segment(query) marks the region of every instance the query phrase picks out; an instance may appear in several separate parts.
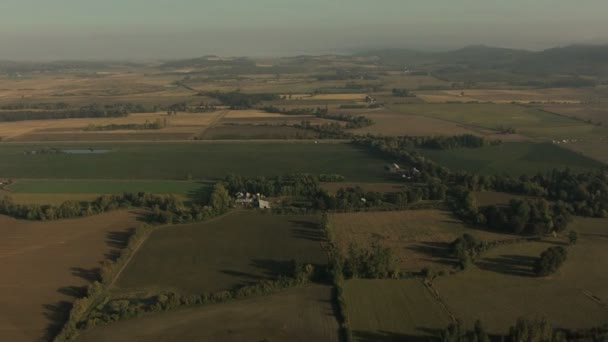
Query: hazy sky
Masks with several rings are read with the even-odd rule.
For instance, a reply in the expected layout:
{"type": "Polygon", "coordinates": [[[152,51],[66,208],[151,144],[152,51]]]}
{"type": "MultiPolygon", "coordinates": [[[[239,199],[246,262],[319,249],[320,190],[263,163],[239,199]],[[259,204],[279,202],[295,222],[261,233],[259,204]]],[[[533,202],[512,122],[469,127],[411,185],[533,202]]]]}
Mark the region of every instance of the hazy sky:
{"type": "Polygon", "coordinates": [[[574,43],[608,43],[608,0],[359,0],[148,0],[0,0],[0,59],[46,60],[51,59],[95,59],[120,58],[143,59],[190,57],[210,54],[263,56],[345,51],[370,47],[392,47],[446,49],[476,44],[537,49],[574,43]]]}

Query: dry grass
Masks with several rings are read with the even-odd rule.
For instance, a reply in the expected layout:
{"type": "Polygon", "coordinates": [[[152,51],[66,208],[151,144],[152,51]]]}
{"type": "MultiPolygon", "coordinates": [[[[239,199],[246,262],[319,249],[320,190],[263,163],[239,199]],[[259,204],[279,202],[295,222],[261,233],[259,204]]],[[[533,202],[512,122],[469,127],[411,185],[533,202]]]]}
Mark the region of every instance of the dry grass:
{"type": "Polygon", "coordinates": [[[329,217],[333,228],[337,247],[345,252],[350,244],[361,246],[368,246],[375,241],[391,249],[401,270],[408,271],[419,271],[425,267],[430,267],[434,269],[444,269],[454,267],[454,261],[449,258],[448,244],[464,233],[470,233],[480,239],[488,241],[508,239],[514,236],[471,229],[466,227],[463,223],[455,219],[447,212],[436,210],[411,210],[407,211],[333,214],[329,217]]]}
{"type": "Polygon", "coordinates": [[[138,225],[135,214],[123,210],[110,213],[81,219],[41,222],[19,221],[0,215],[0,261],[0,271],[3,275],[1,283],[3,290],[0,295],[0,301],[3,303],[0,316],[0,336],[7,341],[30,341],[43,339],[48,334],[54,333],[63,323],[72,302],[76,296],[81,296],[83,287],[96,277],[95,270],[108,253],[122,246],[126,231],[138,225]]]}
{"type": "Polygon", "coordinates": [[[338,332],[339,326],[333,314],[331,287],[322,285],[308,285],[304,287],[290,289],[276,294],[197,308],[190,308],[145,316],[98,327],[84,333],[76,340],[89,342],[100,341],[219,341],[225,342],[248,341],[261,341],[266,340],[303,342],[316,341],[339,342],[338,332]]]}

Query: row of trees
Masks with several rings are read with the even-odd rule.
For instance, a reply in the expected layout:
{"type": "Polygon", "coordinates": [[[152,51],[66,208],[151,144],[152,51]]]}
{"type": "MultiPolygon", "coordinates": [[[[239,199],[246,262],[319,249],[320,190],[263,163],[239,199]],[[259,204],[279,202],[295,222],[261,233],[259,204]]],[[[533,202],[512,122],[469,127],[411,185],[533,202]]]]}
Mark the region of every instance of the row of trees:
{"type": "Polygon", "coordinates": [[[274,101],[280,99],[279,95],[275,94],[265,93],[248,94],[242,93],[238,91],[228,92],[212,91],[214,92],[205,92],[197,94],[200,96],[205,96],[213,98],[218,100],[224,105],[228,106],[232,109],[246,109],[251,108],[256,105],[264,101],[274,101]]]}
{"type": "Polygon", "coordinates": [[[555,169],[544,174],[538,174],[532,177],[526,176],[514,177],[502,175],[483,176],[462,171],[453,172],[431,161],[412,150],[413,147],[442,148],[467,147],[477,147],[493,143],[484,141],[477,137],[462,136],[442,138],[424,137],[378,137],[369,135],[364,137],[354,137],[352,143],[368,150],[372,153],[386,159],[392,159],[417,168],[421,173],[419,178],[423,181],[433,178],[438,178],[449,187],[462,186],[471,191],[479,191],[492,190],[539,197],[554,201],[561,201],[567,204],[567,210],[576,215],[598,217],[608,217],[608,173],[604,170],[576,173],[568,169],[560,170],[555,169]]]}
{"type": "Polygon", "coordinates": [[[489,342],[492,340],[498,340],[508,342],[558,342],[575,341],[579,342],[596,341],[606,341],[608,338],[608,326],[577,331],[572,331],[561,329],[555,329],[546,318],[536,319],[520,318],[511,326],[507,335],[497,336],[496,335],[490,336],[481,321],[477,320],[474,325],[473,329],[466,329],[460,321],[450,324],[440,335],[441,342],[489,342]]]}
{"type": "Polygon", "coordinates": [[[536,275],[541,276],[546,276],[555,273],[562,265],[566,261],[567,255],[567,251],[565,247],[559,246],[554,246],[556,247],[551,247],[544,251],[536,262],[534,267],[534,271],[536,275]]]}
{"type": "Polygon", "coordinates": [[[149,220],[162,223],[180,223],[204,220],[227,212],[232,205],[232,200],[223,185],[217,183],[211,194],[208,205],[193,203],[188,205],[173,195],[156,195],[145,193],[126,193],[118,195],[103,195],[90,202],[67,201],[58,206],[50,205],[39,205],[31,204],[27,205],[14,203],[9,197],[3,197],[0,201],[0,214],[20,219],[35,220],[41,221],[72,218],[88,216],[97,214],[121,208],[138,207],[151,209],[149,220]]]}
{"type": "Polygon", "coordinates": [[[126,104],[98,105],[94,104],[75,109],[62,109],[39,111],[22,110],[16,111],[6,111],[0,112],[0,122],[35,120],[65,119],[72,118],[89,118],[112,117],[123,117],[131,113],[145,110],[140,105],[126,104]]]}
{"type": "Polygon", "coordinates": [[[167,126],[167,121],[165,117],[165,120],[156,119],[153,123],[146,120],[146,122],[142,124],[131,123],[129,124],[118,124],[100,125],[96,125],[92,124],[86,127],[84,131],[102,131],[125,130],[152,130],[161,129],[167,126]]]}
{"type": "Polygon", "coordinates": [[[550,203],[543,199],[512,199],[507,206],[493,205],[478,207],[475,200],[473,193],[462,187],[458,187],[451,190],[449,198],[449,204],[456,215],[464,221],[471,224],[482,225],[492,230],[510,233],[528,235],[543,235],[554,231],[559,232],[566,229],[572,218],[571,214],[572,208],[563,202],[550,203]]]}

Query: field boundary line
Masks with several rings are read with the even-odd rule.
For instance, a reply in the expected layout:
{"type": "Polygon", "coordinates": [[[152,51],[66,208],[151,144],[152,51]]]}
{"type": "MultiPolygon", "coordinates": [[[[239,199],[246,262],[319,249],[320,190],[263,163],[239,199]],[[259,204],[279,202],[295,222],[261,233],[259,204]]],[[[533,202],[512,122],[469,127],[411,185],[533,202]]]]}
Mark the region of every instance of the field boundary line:
{"type": "Polygon", "coordinates": [[[454,324],[458,321],[456,317],[448,306],[443,300],[439,294],[436,288],[434,288],[431,281],[424,279],[423,283],[425,287],[430,293],[438,304],[443,308],[448,315],[454,324]]]}

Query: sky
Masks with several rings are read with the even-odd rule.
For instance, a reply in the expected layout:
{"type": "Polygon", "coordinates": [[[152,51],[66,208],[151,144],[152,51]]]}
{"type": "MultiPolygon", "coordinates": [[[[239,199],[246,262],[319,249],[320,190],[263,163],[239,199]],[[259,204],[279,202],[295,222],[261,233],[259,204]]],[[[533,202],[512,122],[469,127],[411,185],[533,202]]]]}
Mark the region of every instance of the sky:
{"type": "Polygon", "coordinates": [[[237,56],[267,56],[346,52],[376,48],[402,48],[444,50],[479,44],[536,50],[575,43],[608,43],[608,1],[600,0],[369,0],[94,0],[0,0],[0,60],[113,59],[168,59],[193,57],[211,54],[237,56]]]}

